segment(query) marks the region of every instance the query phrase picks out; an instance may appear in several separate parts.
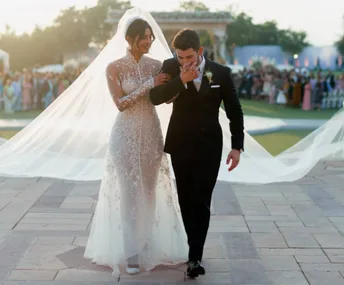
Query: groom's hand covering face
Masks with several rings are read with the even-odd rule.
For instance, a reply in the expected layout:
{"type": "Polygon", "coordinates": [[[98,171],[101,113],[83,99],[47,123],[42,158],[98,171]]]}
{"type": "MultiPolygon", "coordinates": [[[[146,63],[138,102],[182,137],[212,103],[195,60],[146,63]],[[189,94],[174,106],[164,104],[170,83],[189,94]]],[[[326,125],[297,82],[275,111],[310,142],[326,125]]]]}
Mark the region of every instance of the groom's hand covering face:
{"type": "Polygon", "coordinates": [[[179,62],[181,66],[186,67],[187,65],[191,65],[194,64],[197,66],[199,65],[200,61],[200,56],[201,56],[203,52],[203,48],[202,47],[197,51],[192,48],[190,48],[186,50],[176,49],[176,53],[178,61],[179,62]]]}

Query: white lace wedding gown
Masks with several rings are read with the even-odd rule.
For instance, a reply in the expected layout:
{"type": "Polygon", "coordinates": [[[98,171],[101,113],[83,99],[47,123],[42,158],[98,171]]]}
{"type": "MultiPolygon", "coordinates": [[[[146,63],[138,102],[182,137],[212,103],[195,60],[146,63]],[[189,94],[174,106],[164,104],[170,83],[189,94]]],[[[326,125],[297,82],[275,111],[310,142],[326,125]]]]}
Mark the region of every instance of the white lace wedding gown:
{"type": "Polygon", "coordinates": [[[160,264],[177,264],[186,261],[188,250],[186,237],[181,219],[175,190],[167,158],[163,151],[163,138],[158,117],[154,106],[150,103],[148,95],[150,90],[154,85],[154,76],[161,67],[161,63],[144,55],[138,63],[128,50],[126,56],[116,61],[116,68],[119,72],[119,78],[112,78],[113,84],[118,84],[122,89],[125,95],[119,99],[119,107],[126,109],[119,113],[115,121],[110,137],[106,158],[106,166],[100,189],[99,197],[88,242],[85,251],[85,257],[91,259],[98,264],[110,266],[115,273],[119,273],[119,265],[126,265],[128,257],[134,262],[138,257],[138,263],[146,270],[150,270],[160,264]]]}

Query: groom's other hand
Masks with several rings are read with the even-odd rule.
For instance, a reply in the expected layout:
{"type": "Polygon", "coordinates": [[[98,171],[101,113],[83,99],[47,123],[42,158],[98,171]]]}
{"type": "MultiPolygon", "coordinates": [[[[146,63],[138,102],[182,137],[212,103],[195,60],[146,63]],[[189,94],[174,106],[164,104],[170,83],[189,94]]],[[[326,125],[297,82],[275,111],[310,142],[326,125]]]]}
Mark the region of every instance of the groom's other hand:
{"type": "Polygon", "coordinates": [[[181,69],[180,75],[181,81],[185,84],[188,82],[192,81],[198,77],[198,71],[196,67],[197,63],[196,61],[195,63],[191,64],[185,64],[181,69]]]}
{"type": "Polygon", "coordinates": [[[237,167],[239,163],[240,159],[240,151],[235,149],[232,149],[228,155],[227,160],[227,165],[231,163],[230,167],[229,167],[228,171],[231,171],[237,167]]]}

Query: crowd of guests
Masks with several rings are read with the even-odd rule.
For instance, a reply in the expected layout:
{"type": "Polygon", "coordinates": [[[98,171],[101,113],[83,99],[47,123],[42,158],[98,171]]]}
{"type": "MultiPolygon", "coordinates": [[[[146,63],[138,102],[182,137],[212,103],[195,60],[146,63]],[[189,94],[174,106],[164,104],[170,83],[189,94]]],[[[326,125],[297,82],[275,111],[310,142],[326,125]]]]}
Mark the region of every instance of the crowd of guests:
{"type": "Polygon", "coordinates": [[[319,71],[315,72],[306,71],[302,72],[293,70],[289,71],[280,71],[271,67],[266,67],[261,69],[255,70],[250,69],[241,71],[235,77],[235,81],[238,88],[238,93],[241,98],[256,100],[264,100],[271,104],[279,104],[289,106],[295,108],[301,108],[305,110],[333,108],[340,108],[343,106],[344,94],[344,73],[336,76],[331,71],[323,72],[319,71]]]}
{"type": "Polygon", "coordinates": [[[71,85],[73,81],[77,78],[78,74],[74,73],[64,73],[60,74],[48,73],[37,73],[30,71],[24,69],[22,72],[8,73],[0,73],[0,111],[4,111],[6,113],[11,113],[23,111],[38,110],[43,110],[49,106],[59,95],[71,85]]]}
{"type": "MultiPolygon", "coordinates": [[[[336,76],[330,71],[326,72],[298,72],[294,70],[288,71],[280,71],[270,66],[259,69],[245,69],[234,75],[234,79],[237,87],[239,96],[242,98],[254,100],[264,100],[271,104],[278,104],[306,110],[332,108],[340,108],[343,106],[344,94],[344,73],[336,76]]],[[[33,110],[43,110],[49,106],[56,98],[66,90],[79,75],[81,71],[67,72],[58,74],[54,73],[36,73],[25,69],[21,72],[9,73],[5,74],[0,72],[0,110],[6,113],[10,113],[33,110]]]]}

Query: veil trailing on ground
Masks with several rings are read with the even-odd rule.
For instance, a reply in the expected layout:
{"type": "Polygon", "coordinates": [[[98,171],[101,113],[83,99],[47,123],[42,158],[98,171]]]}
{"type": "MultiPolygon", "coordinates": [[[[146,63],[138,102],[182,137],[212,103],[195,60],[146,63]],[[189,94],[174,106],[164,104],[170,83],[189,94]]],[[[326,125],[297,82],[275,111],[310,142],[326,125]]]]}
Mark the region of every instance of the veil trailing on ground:
{"type": "MultiPolygon", "coordinates": [[[[156,38],[151,48],[149,56],[162,61],[172,56],[170,50],[161,30],[156,22],[150,14],[136,7],[127,11],[119,22],[117,33],[94,61],[64,93],[36,119],[14,137],[2,144],[0,148],[0,175],[4,176],[27,177],[50,177],[71,180],[81,180],[88,181],[101,179],[103,172],[105,155],[111,129],[118,111],[113,102],[107,87],[105,72],[107,64],[125,55],[127,44],[124,39],[127,25],[134,19],[139,17],[148,21],[152,27],[156,38]]],[[[245,139],[245,150],[238,168],[229,173],[225,164],[226,156],[231,148],[228,121],[223,110],[220,110],[220,120],[224,134],[223,163],[220,170],[219,180],[246,183],[267,183],[297,180],[305,175],[320,160],[326,158],[344,158],[344,112],[340,111],[328,122],[294,146],[278,156],[273,157],[247,133],[245,139]]],[[[166,104],[157,107],[163,133],[165,135],[173,105],[166,104]]]]}

